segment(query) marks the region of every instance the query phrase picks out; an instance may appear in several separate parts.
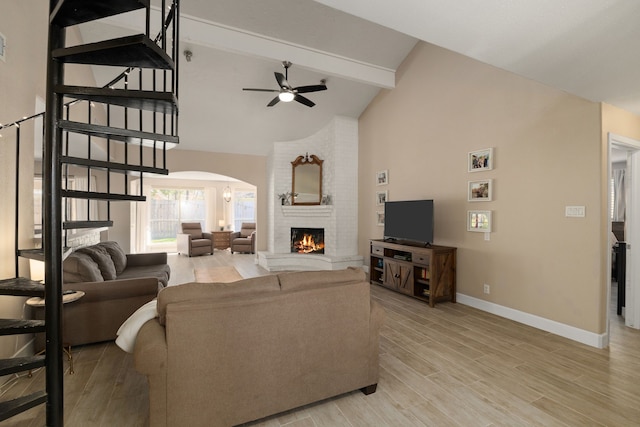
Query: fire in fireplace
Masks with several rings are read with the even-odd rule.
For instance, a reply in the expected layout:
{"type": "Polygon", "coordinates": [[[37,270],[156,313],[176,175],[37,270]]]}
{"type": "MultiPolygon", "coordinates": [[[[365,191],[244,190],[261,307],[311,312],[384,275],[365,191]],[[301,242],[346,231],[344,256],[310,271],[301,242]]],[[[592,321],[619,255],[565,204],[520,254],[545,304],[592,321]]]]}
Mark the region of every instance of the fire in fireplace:
{"type": "Polygon", "coordinates": [[[324,228],[291,228],[291,253],[302,253],[306,254],[310,253],[319,254],[324,254],[324,228]]]}

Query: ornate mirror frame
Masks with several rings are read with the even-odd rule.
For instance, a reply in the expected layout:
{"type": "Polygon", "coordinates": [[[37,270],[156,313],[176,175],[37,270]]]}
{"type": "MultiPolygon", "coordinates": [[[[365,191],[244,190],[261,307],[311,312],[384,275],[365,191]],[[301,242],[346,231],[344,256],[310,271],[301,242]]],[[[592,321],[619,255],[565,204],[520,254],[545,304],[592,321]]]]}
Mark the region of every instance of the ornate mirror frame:
{"type": "Polygon", "coordinates": [[[323,160],[319,159],[316,155],[311,155],[310,157],[308,153],[304,156],[298,156],[292,163],[292,205],[320,205],[322,198],[322,170],[323,160]]]}

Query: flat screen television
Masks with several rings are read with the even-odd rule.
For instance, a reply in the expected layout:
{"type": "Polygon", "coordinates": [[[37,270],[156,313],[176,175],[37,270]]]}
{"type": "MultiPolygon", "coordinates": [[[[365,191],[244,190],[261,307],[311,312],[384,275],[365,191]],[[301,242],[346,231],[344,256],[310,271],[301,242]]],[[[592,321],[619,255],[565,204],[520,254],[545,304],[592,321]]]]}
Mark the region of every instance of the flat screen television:
{"type": "Polygon", "coordinates": [[[385,240],[413,243],[428,245],[433,244],[434,232],[434,204],[433,200],[413,200],[411,201],[388,201],[385,203],[384,236],[385,240]]]}

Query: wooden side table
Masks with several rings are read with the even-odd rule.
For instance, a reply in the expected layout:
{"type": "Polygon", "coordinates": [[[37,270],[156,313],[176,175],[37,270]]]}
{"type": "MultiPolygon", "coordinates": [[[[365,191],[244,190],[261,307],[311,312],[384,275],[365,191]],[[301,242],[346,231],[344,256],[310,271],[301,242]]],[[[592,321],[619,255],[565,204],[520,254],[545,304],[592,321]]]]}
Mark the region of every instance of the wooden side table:
{"type": "Polygon", "coordinates": [[[222,250],[226,249],[230,247],[230,239],[231,231],[212,231],[211,233],[213,236],[214,244],[214,248],[222,250]]]}
{"type": "MultiPolygon", "coordinates": [[[[81,298],[86,294],[82,291],[75,291],[67,293],[63,293],[62,301],[64,305],[65,304],[75,301],[81,298]]],[[[26,304],[33,307],[45,307],[45,299],[40,297],[33,297],[26,300],[26,304]]]]}
{"type": "MultiPolygon", "coordinates": [[[[64,293],[62,299],[63,304],[71,303],[80,299],[85,295],[85,291],[77,291],[69,292],[68,293],[64,293]]],[[[37,309],[44,309],[45,305],[45,299],[40,297],[32,297],[27,300],[26,304],[37,309]]],[[[71,349],[71,345],[67,343],[63,343],[63,350],[67,356],[70,370],[69,371],[70,374],[74,374],[74,368],[72,354],[71,349]]],[[[29,370],[28,376],[31,377],[33,371],[29,370]]],[[[44,349],[36,354],[42,354],[46,351],[44,349]]]]}

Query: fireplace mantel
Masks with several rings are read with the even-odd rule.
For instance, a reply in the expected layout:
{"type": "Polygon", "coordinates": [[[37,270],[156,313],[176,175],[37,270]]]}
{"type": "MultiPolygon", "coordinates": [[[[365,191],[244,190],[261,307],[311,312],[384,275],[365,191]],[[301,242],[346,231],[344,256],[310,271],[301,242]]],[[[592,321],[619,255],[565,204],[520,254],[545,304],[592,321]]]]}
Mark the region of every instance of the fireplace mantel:
{"type": "Polygon", "coordinates": [[[333,211],[333,205],[316,205],[308,206],[288,205],[284,205],[286,206],[281,206],[283,215],[290,217],[330,217],[333,211]]]}

